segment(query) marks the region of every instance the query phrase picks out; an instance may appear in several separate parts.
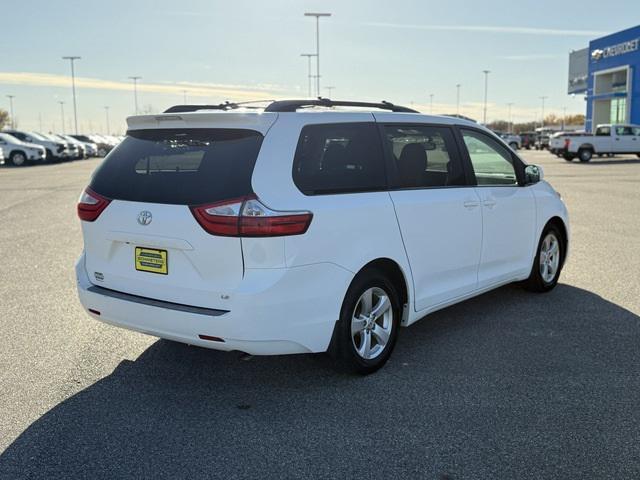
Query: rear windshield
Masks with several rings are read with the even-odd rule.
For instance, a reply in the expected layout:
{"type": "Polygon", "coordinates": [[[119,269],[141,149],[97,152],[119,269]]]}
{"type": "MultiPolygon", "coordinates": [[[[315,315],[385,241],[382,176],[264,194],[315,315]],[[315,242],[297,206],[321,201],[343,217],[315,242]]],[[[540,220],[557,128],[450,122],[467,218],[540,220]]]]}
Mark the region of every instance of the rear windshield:
{"type": "Polygon", "coordinates": [[[129,131],[126,138],[112,150],[95,173],[89,187],[106,198],[131,201],[170,204],[195,205],[243,196],[252,192],[251,177],[263,136],[256,131],[236,129],[152,129],[129,131]]]}

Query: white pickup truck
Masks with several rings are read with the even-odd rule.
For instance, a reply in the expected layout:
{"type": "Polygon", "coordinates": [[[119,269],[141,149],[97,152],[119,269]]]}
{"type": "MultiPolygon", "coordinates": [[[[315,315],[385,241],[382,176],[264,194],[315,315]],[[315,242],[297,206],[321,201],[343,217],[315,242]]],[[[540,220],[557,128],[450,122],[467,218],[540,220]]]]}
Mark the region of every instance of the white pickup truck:
{"type": "Polygon", "coordinates": [[[565,141],[565,150],[563,155],[566,160],[570,161],[577,157],[582,162],[589,162],[594,154],[600,155],[607,154],[636,154],[640,158],[640,126],[627,124],[605,124],[597,126],[594,135],[586,134],[578,136],[567,137],[565,141]]]}

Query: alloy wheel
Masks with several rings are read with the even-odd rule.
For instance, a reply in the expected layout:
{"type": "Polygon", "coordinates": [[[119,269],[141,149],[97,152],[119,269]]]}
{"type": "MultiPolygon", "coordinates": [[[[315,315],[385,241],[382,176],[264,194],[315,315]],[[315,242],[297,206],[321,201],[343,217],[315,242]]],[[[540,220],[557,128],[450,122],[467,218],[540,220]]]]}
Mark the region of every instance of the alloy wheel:
{"type": "Polygon", "coordinates": [[[366,360],[371,360],[382,354],[390,339],[393,327],[393,308],[388,294],[382,288],[373,287],[366,290],[360,297],[353,312],[351,324],[351,335],[353,346],[360,357],[366,360]]]}
{"type": "Polygon", "coordinates": [[[558,240],[554,233],[548,233],[545,237],[541,245],[539,261],[540,274],[543,280],[547,283],[551,283],[557,274],[560,263],[560,245],[558,240]]]}

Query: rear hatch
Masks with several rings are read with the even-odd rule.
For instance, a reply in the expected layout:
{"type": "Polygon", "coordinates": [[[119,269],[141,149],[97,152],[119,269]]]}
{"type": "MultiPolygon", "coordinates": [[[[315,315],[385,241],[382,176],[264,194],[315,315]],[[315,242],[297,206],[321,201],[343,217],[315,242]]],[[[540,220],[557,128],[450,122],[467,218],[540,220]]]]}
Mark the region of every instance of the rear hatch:
{"type": "Polygon", "coordinates": [[[221,299],[234,289],[242,279],[244,271],[241,239],[237,237],[212,235],[203,229],[189,207],[214,203],[249,195],[252,191],[251,178],[264,135],[272,120],[263,119],[258,129],[233,127],[209,128],[193,128],[188,123],[176,128],[140,128],[129,131],[127,137],[107,157],[93,175],[88,191],[106,199],[108,204],[95,220],[82,222],[85,247],[85,265],[91,281],[97,285],[117,291],[178,303],[213,308],[223,308],[221,299]]]}

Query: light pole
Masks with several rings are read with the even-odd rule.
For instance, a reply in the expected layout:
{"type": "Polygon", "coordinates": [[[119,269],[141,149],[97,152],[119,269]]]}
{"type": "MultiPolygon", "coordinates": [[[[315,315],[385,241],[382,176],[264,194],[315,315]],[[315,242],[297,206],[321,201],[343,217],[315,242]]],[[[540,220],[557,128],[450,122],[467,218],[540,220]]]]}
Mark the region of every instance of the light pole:
{"type": "Polygon", "coordinates": [[[319,21],[320,17],[330,17],[332,13],[314,13],[308,12],[303,14],[304,16],[315,17],[316,21],[316,75],[317,73],[316,82],[316,92],[319,97],[321,90],[320,87],[320,51],[319,28],[319,21]]]}
{"type": "Polygon", "coordinates": [[[483,124],[486,125],[487,119],[487,105],[488,83],[488,74],[491,72],[488,70],[483,70],[484,76],[485,74],[484,91],[484,98],[483,119],[483,124]]]}
{"type": "Polygon", "coordinates": [[[79,56],[65,56],[61,59],[70,61],[71,68],[72,86],[73,105],[74,111],[74,122],[75,134],[78,135],[77,111],[76,95],[75,86],[75,74],[74,61],[82,58],[79,56]]]}
{"type": "Polygon", "coordinates": [[[15,98],[15,96],[13,95],[6,95],[9,99],[10,105],[11,123],[11,127],[12,129],[15,128],[15,121],[13,103],[13,98],[15,98]]]}
{"type": "Polygon", "coordinates": [[[65,130],[64,125],[65,125],[64,116],[64,106],[65,102],[63,101],[59,101],[58,103],[60,104],[61,112],[61,121],[62,125],[61,132],[63,134],[65,134],[65,130]]]}
{"type": "Polygon", "coordinates": [[[549,97],[547,96],[543,96],[539,97],[541,99],[542,107],[542,112],[541,125],[541,129],[544,128],[544,116],[545,100],[549,97]]]}
{"type": "Polygon", "coordinates": [[[108,135],[110,131],[109,112],[109,106],[104,106],[106,119],[106,132],[108,135]]]}
{"type": "Polygon", "coordinates": [[[458,115],[459,117],[460,111],[460,90],[461,84],[456,84],[457,93],[456,94],[456,115],[458,115]]]}
{"type": "Polygon", "coordinates": [[[512,117],[511,112],[512,114],[512,105],[513,107],[514,103],[507,103],[508,109],[508,114],[509,132],[507,133],[513,133],[512,117]]]}
{"type": "Polygon", "coordinates": [[[334,86],[325,86],[327,87],[323,87],[328,91],[328,98],[331,98],[331,91],[337,87],[334,86]]]}
{"type": "Polygon", "coordinates": [[[187,103],[187,90],[182,90],[183,94],[183,101],[186,106],[187,103]]]}
{"type": "Polygon", "coordinates": [[[143,77],[140,76],[129,76],[131,77],[127,77],[133,81],[134,93],[135,114],[137,115],[138,113],[138,109],[137,88],[137,81],[143,77]]]}
{"type": "Polygon", "coordinates": [[[567,108],[566,106],[561,110],[563,110],[562,123],[562,129],[564,132],[565,127],[566,117],[566,112],[567,108]]]}
{"type": "Polygon", "coordinates": [[[302,57],[307,57],[308,61],[308,97],[312,99],[312,79],[313,77],[311,69],[311,58],[316,56],[316,54],[308,53],[303,53],[299,55],[302,57]]]}
{"type": "Polygon", "coordinates": [[[430,105],[430,113],[432,116],[433,112],[433,101],[434,95],[432,92],[430,95],[429,93],[430,105]]]}

